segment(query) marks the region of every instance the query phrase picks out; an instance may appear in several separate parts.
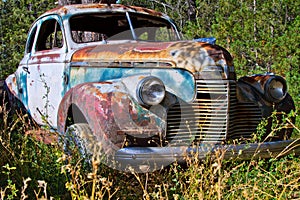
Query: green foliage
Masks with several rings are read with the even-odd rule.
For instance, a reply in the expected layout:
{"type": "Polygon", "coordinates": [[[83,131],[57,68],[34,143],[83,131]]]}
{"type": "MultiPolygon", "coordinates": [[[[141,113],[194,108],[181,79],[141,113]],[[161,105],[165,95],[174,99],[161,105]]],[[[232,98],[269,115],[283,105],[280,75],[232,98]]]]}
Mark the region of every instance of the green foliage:
{"type": "Polygon", "coordinates": [[[40,1],[34,0],[7,0],[3,1],[0,1],[0,65],[0,79],[4,78],[15,70],[23,55],[24,50],[27,37],[27,33],[31,25],[36,18],[41,14],[47,10],[51,8],[55,7],[54,0],[44,0],[40,1]]]}
{"type": "Polygon", "coordinates": [[[7,199],[15,199],[13,198],[18,196],[17,195],[18,189],[17,191],[16,186],[11,179],[11,172],[17,168],[15,167],[10,167],[9,164],[5,164],[7,165],[1,166],[6,170],[2,171],[2,174],[5,174],[7,179],[7,186],[2,190],[1,188],[1,193],[5,193],[3,194],[7,196],[7,199]]]}
{"type": "Polygon", "coordinates": [[[299,191],[299,185],[294,183],[298,182],[300,178],[299,173],[299,158],[293,156],[290,156],[276,160],[259,160],[245,161],[236,166],[234,162],[234,165],[230,164],[232,170],[229,172],[230,174],[226,180],[228,191],[223,197],[227,199],[231,199],[235,198],[240,199],[291,199],[298,198],[300,194],[299,191]]]}
{"type": "MultiPolygon", "coordinates": [[[[66,181],[66,177],[59,172],[64,163],[58,163],[57,161],[63,154],[58,145],[59,144],[47,145],[34,139],[32,136],[37,135],[45,131],[34,126],[26,116],[20,115],[13,115],[7,111],[5,106],[1,106],[0,113],[1,116],[0,121],[0,164],[2,171],[5,175],[0,175],[0,185],[1,191],[5,191],[5,197],[9,198],[11,195],[12,199],[16,199],[16,196],[27,196],[31,199],[39,197],[40,192],[37,192],[41,189],[35,187],[38,185],[42,187],[44,182],[52,186],[46,190],[48,194],[55,197],[61,197],[66,191],[64,185],[66,181]]],[[[46,193],[40,194],[45,197],[46,193]]],[[[1,197],[0,199],[5,199],[7,198],[1,197]]],[[[50,135],[54,133],[49,133],[50,135]]]]}

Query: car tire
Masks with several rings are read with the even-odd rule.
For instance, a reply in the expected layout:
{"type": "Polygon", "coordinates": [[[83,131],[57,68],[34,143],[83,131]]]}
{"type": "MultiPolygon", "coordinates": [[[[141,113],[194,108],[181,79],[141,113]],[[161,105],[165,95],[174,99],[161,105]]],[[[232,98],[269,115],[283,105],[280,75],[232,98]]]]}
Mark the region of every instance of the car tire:
{"type": "Polygon", "coordinates": [[[65,153],[75,159],[79,159],[83,161],[84,165],[88,165],[90,167],[91,165],[93,150],[95,138],[91,129],[87,123],[77,123],[69,126],[66,131],[63,139],[64,143],[64,149],[65,153]]]}

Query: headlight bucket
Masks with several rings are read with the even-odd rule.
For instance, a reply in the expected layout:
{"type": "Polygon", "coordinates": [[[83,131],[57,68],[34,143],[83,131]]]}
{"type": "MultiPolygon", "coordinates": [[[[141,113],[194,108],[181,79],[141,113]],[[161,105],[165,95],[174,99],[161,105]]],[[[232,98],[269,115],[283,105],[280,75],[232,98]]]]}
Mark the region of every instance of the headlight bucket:
{"type": "Polygon", "coordinates": [[[265,90],[265,94],[266,100],[270,102],[277,103],[284,99],[287,93],[287,85],[285,79],[279,76],[274,76],[270,78],[269,78],[266,83],[264,88],[265,90]]]}
{"type": "Polygon", "coordinates": [[[137,96],[141,104],[149,106],[157,105],[164,99],[165,95],[165,86],[161,80],[156,77],[152,76],[148,76],[150,77],[143,78],[139,83],[137,89],[137,96]]]}

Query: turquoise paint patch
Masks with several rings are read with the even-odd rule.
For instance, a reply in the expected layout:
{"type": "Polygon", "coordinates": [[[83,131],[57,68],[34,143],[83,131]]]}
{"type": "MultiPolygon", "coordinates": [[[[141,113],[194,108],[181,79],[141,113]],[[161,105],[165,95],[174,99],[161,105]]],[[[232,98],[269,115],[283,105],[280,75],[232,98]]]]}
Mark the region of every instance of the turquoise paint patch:
{"type": "Polygon", "coordinates": [[[191,102],[195,96],[195,83],[194,76],[189,72],[183,69],[173,69],[163,68],[165,69],[157,68],[153,69],[147,68],[124,68],[126,67],[118,68],[112,68],[92,67],[71,67],[70,72],[70,87],[74,87],[78,84],[89,82],[98,82],[113,81],[127,77],[141,74],[146,75],[153,76],[157,77],[163,81],[168,91],[172,93],[187,102],[191,102]]]}
{"type": "Polygon", "coordinates": [[[194,76],[189,72],[185,70],[181,69],[172,69],[168,70],[164,69],[154,69],[151,74],[152,75],[160,78],[164,83],[167,89],[171,90],[171,92],[185,101],[189,102],[193,100],[195,95],[195,83],[194,76]]]}
{"type": "Polygon", "coordinates": [[[22,88],[22,93],[19,93],[19,100],[20,98],[23,104],[28,110],[29,114],[30,112],[30,111],[28,107],[28,98],[27,81],[27,72],[24,72],[22,71],[19,76],[19,87],[22,88]]]}

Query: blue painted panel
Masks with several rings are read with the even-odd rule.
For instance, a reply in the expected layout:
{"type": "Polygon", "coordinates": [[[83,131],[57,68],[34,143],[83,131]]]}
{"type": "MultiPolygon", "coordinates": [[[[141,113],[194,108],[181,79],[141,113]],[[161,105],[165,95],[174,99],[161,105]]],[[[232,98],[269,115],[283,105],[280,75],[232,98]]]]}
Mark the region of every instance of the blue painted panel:
{"type": "Polygon", "coordinates": [[[27,72],[21,71],[21,73],[19,75],[19,80],[18,78],[19,84],[18,82],[19,88],[22,88],[22,92],[20,93],[19,94],[19,100],[20,98],[23,104],[28,110],[29,114],[30,112],[30,111],[28,107],[28,99],[27,82],[27,72]]]}
{"type": "Polygon", "coordinates": [[[71,67],[70,74],[70,87],[73,87],[79,84],[87,82],[99,82],[112,81],[135,75],[149,75],[157,77],[163,81],[166,87],[167,91],[174,94],[182,99],[187,102],[193,101],[195,94],[195,83],[194,76],[189,72],[183,69],[159,68],[123,68],[125,67],[117,68],[112,68],[92,67],[88,67],[71,67]]]}

